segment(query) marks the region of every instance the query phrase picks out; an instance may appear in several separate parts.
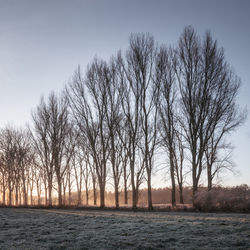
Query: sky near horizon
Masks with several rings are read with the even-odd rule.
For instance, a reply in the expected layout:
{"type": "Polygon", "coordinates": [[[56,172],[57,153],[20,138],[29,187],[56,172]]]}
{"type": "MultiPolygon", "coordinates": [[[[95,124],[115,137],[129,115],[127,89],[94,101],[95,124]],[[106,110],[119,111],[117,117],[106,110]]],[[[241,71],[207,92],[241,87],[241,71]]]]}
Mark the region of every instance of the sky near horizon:
{"type": "MultiPolygon", "coordinates": [[[[31,111],[39,103],[41,95],[47,96],[51,90],[58,92],[65,86],[79,63],[83,71],[95,56],[107,59],[119,49],[125,50],[128,46],[128,38],[131,33],[148,32],[153,35],[158,44],[176,45],[185,25],[192,25],[199,35],[203,36],[206,31],[210,30],[214,39],[218,40],[218,45],[224,47],[226,59],[241,79],[242,85],[238,99],[239,106],[250,109],[250,1],[214,0],[207,1],[195,0],[184,1],[140,0],[108,0],[104,1],[90,0],[42,0],[0,0],[0,129],[7,124],[22,126],[31,122],[31,111]]],[[[250,184],[250,116],[244,125],[231,135],[231,141],[235,145],[234,158],[238,171],[237,175],[227,174],[223,175],[226,185],[250,184]]]]}

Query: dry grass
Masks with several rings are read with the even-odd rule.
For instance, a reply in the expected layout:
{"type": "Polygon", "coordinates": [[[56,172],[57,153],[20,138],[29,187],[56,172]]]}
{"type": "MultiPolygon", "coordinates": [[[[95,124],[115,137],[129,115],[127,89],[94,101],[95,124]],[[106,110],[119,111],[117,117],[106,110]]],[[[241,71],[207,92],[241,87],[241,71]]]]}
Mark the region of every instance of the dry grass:
{"type": "Polygon", "coordinates": [[[250,214],[217,214],[174,212],[140,212],[108,210],[80,210],[48,209],[0,208],[0,249],[184,249],[248,249],[250,245],[250,214]]]}

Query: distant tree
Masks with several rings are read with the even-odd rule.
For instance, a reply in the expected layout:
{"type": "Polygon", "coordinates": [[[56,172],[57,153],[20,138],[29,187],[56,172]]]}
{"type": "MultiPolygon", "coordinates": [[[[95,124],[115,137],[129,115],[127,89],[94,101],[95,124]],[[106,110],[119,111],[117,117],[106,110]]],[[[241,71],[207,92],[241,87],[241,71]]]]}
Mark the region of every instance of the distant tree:
{"type": "Polygon", "coordinates": [[[53,179],[55,171],[53,160],[53,155],[52,151],[49,131],[50,121],[50,116],[47,105],[44,100],[44,98],[42,98],[39,104],[36,109],[32,114],[34,125],[34,132],[32,135],[34,146],[39,157],[40,166],[42,167],[43,171],[43,179],[45,190],[45,204],[51,206],[52,206],[52,197],[53,179]],[[48,199],[48,204],[46,203],[48,199]]]}
{"type": "Polygon", "coordinates": [[[49,205],[52,205],[52,196],[53,178],[55,174],[57,180],[58,192],[58,204],[62,206],[62,180],[65,173],[67,169],[69,160],[69,155],[65,159],[67,137],[69,136],[70,132],[71,126],[68,119],[68,106],[65,98],[61,97],[57,97],[53,92],[49,96],[47,104],[42,98],[41,102],[37,108],[36,112],[33,113],[33,119],[35,126],[35,131],[34,142],[39,156],[47,176],[49,197],[49,205]]]}
{"type": "Polygon", "coordinates": [[[27,195],[28,187],[27,189],[28,178],[28,174],[32,166],[31,161],[32,153],[31,144],[28,132],[25,130],[9,126],[8,126],[1,130],[0,137],[0,151],[1,161],[0,168],[2,176],[2,182],[3,202],[5,205],[6,201],[5,195],[8,190],[8,205],[16,205],[16,206],[21,204],[21,193],[23,196],[23,204],[27,206],[27,195]],[[12,197],[16,198],[13,201],[12,197]]]}
{"type": "Polygon", "coordinates": [[[2,197],[2,204],[5,205],[6,203],[6,194],[7,188],[6,184],[7,186],[6,179],[7,174],[6,170],[7,172],[5,165],[4,155],[2,151],[0,154],[0,169],[1,177],[0,182],[2,197]]]}
{"type": "Polygon", "coordinates": [[[28,199],[27,186],[28,182],[27,184],[28,175],[31,170],[32,172],[36,171],[36,169],[34,165],[35,158],[34,149],[32,146],[31,136],[28,130],[19,130],[17,140],[17,156],[16,154],[17,160],[17,164],[19,169],[20,175],[20,180],[22,184],[23,203],[26,207],[28,199]]]}
{"type": "Polygon", "coordinates": [[[3,164],[5,168],[7,189],[8,191],[8,204],[9,206],[13,205],[12,200],[12,193],[14,189],[15,179],[15,169],[16,167],[15,160],[17,152],[17,147],[15,138],[16,134],[16,132],[14,128],[10,127],[6,127],[5,129],[1,131],[1,137],[0,141],[1,145],[2,155],[3,164]]]}
{"type": "MultiPolygon", "coordinates": [[[[56,97],[56,95],[52,93],[49,98],[48,107],[48,111],[50,115],[49,132],[50,139],[52,148],[51,147],[54,167],[57,180],[58,188],[58,202],[59,206],[62,205],[62,181],[63,177],[67,170],[70,155],[67,155],[67,159],[65,159],[66,154],[66,147],[70,142],[66,141],[66,139],[70,133],[70,125],[68,119],[68,108],[67,104],[66,99],[56,97]]],[[[67,152],[69,154],[72,152],[67,152]]]]}

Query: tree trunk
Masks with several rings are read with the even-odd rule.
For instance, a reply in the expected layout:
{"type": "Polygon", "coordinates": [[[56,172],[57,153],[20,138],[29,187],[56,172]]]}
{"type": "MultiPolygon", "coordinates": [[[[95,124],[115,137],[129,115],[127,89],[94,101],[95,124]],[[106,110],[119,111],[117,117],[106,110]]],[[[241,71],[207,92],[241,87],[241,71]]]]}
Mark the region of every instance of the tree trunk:
{"type": "Polygon", "coordinates": [[[124,172],[124,204],[126,204],[127,206],[128,202],[128,195],[127,184],[127,180],[126,171],[124,167],[125,174],[124,172]]]}
{"type": "Polygon", "coordinates": [[[85,190],[86,198],[86,204],[88,207],[89,201],[89,194],[87,186],[86,188],[86,192],[85,190]]]}
{"type": "Polygon", "coordinates": [[[94,198],[93,196],[94,201],[94,205],[97,205],[97,200],[96,187],[96,183],[94,177],[93,180],[93,194],[94,198]]]}
{"type": "Polygon", "coordinates": [[[118,208],[119,208],[119,190],[118,185],[115,181],[115,207],[118,208]]]}
{"type": "Polygon", "coordinates": [[[71,189],[69,185],[68,196],[68,205],[71,206],[72,196],[71,189]]]}
{"type": "Polygon", "coordinates": [[[195,200],[198,189],[197,182],[196,181],[196,177],[193,181],[193,195],[192,193],[193,198],[192,196],[193,201],[193,205],[195,205],[195,200]]]}
{"type": "MultiPolygon", "coordinates": [[[[172,189],[171,193],[172,207],[175,207],[176,205],[176,198],[175,181],[174,166],[172,156],[170,156],[170,171],[171,177],[172,189]]],[[[172,154],[171,152],[170,154],[172,154]]]]}
{"type": "Polygon", "coordinates": [[[36,185],[37,189],[37,197],[38,197],[37,201],[37,205],[40,206],[41,204],[41,191],[39,186],[39,182],[37,181],[36,185]]]}
{"type": "Polygon", "coordinates": [[[71,191],[71,185],[70,172],[68,172],[68,205],[71,206],[71,201],[72,197],[70,196],[72,196],[71,191]]]}
{"type": "Polygon", "coordinates": [[[148,171],[148,210],[153,210],[152,197],[151,182],[151,172],[148,171]]]}
{"type": "Polygon", "coordinates": [[[81,205],[82,205],[82,196],[81,198],[82,194],[80,188],[78,191],[78,201],[77,202],[78,206],[81,205]]]}
{"type": "Polygon", "coordinates": [[[33,191],[34,190],[30,189],[30,205],[33,206],[33,191]]]}
{"type": "Polygon", "coordinates": [[[40,189],[37,193],[38,197],[38,202],[37,203],[39,207],[41,204],[41,198],[40,189]]]}
{"type": "Polygon", "coordinates": [[[132,161],[130,164],[131,173],[131,177],[132,193],[132,209],[134,209],[134,211],[137,207],[137,197],[135,185],[134,176],[134,165],[132,161]]]}
{"type": "Polygon", "coordinates": [[[179,184],[179,192],[180,200],[180,204],[184,204],[183,193],[183,189],[182,184],[179,184]]]}
{"type": "Polygon", "coordinates": [[[21,188],[19,185],[18,192],[18,198],[19,196],[18,200],[19,199],[18,203],[20,204],[18,205],[22,205],[22,195],[21,188]]]}
{"type": "Polygon", "coordinates": [[[16,185],[15,190],[16,188],[15,193],[15,206],[18,206],[19,202],[18,204],[18,197],[19,199],[18,192],[18,185],[16,185]]]}
{"type": "Polygon", "coordinates": [[[210,164],[207,164],[207,174],[208,186],[208,190],[209,192],[212,188],[212,177],[211,168],[210,164]]]}
{"type": "Polygon", "coordinates": [[[6,205],[6,193],[5,178],[4,173],[2,173],[2,181],[3,187],[2,185],[3,191],[2,189],[3,197],[2,204],[5,205],[6,205]]]}
{"type": "Polygon", "coordinates": [[[48,186],[48,197],[49,195],[48,200],[48,206],[50,206],[51,208],[52,204],[52,183],[49,183],[48,186]]]}
{"type": "Polygon", "coordinates": [[[132,186],[132,209],[137,209],[137,195],[138,197],[135,186],[134,185],[133,183],[132,186]]]}
{"type": "Polygon", "coordinates": [[[18,206],[18,187],[16,184],[15,190],[16,188],[15,193],[15,206],[18,206]]]}
{"type": "Polygon", "coordinates": [[[196,157],[194,154],[192,158],[193,158],[192,162],[193,160],[192,169],[192,176],[193,186],[192,195],[193,207],[195,204],[195,197],[198,190],[197,184],[197,180],[196,175],[197,167],[195,163],[196,161],[196,157]]]}
{"type": "Polygon", "coordinates": [[[12,194],[11,185],[10,176],[9,178],[8,183],[8,187],[9,191],[8,189],[9,193],[8,194],[9,198],[8,205],[11,206],[12,204],[12,194]]]}
{"type": "Polygon", "coordinates": [[[62,206],[62,186],[61,181],[62,180],[58,179],[58,205],[61,206],[62,206]]]}
{"type": "Polygon", "coordinates": [[[104,183],[101,182],[99,186],[100,186],[100,208],[104,208],[105,206],[105,188],[104,183]]]}
{"type": "Polygon", "coordinates": [[[67,186],[63,185],[63,189],[62,200],[62,204],[65,205],[66,205],[66,187],[67,186]]]}
{"type": "MultiPolygon", "coordinates": [[[[139,198],[139,189],[138,184],[135,189],[135,197],[136,205],[138,204],[139,198]]],[[[136,208],[137,208],[138,207],[136,207],[136,208]]]]}
{"type": "Polygon", "coordinates": [[[27,194],[25,180],[23,182],[23,198],[24,206],[27,206],[28,201],[27,198],[27,194]]]}
{"type": "Polygon", "coordinates": [[[44,186],[45,192],[45,198],[44,205],[47,206],[48,204],[48,190],[47,185],[44,186]]]}
{"type": "Polygon", "coordinates": [[[3,205],[6,205],[6,191],[5,184],[3,184],[3,205]]]}

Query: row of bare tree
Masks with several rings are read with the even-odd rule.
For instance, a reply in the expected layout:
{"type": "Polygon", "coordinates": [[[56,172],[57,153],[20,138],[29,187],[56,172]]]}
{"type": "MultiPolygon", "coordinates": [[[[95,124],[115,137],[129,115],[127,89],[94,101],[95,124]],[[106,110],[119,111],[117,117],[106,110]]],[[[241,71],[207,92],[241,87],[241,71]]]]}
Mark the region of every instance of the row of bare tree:
{"type": "Polygon", "coordinates": [[[236,100],[240,85],[240,81],[225,60],[223,49],[219,47],[208,31],[203,40],[197,35],[192,27],[185,27],[177,47],[157,46],[153,37],[148,34],[135,34],[130,36],[129,47],[125,54],[120,51],[108,61],[95,59],[88,67],[84,76],[79,66],[72,78],[60,96],[52,93],[47,100],[42,99],[39,105],[32,113],[34,126],[26,131],[6,128],[1,131],[0,146],[1,161],[0,166],[0,185],[4,204],[8,193],[8,204],[12,204],[12,195],[15,194],[15,204],[27,204],[28,189],[32,198],[33,185],[35,187],[39,205],[41,201],[41,193],[44,193],[46,205],[52,205],[52,191],[57,190],[59,206],[65,204],[66,190],[69,197],[69,205],[72,190],[76,189],[78,193],[78,204],[82,203],[82,189],[86,190],[86,203],[88,204],[90,184],[94,194],[94,205],[97,200],[97,188],[100,195],[100,207],[105,207],[105,188],[111,176],[115,195],[115,206],[119,207],[119,193],[122,187],[124,194],[124,204],[128,202],[127,192],[130,187],[132,191],[132,207],[137,208],[139,187],[146,179],[148,196],[148,208],[153,210],[152,197],[152,175],[157,168],[156,153],[160,151],[165,153],[167,160],[165,169],[169,171],[172,187],[172,206],[176,204],[176,186],[178,186],[180,202],[184,203],[182,192],[186,174],[191,174],[193,198],[197,192],[202,172],[207,171],[208,190],[212,188],[213,179],[222,168],[231,168],[232,164],[230,159],[231,145],[224,139],[245,120],[247,114],[238,107],[236,100]]]}

